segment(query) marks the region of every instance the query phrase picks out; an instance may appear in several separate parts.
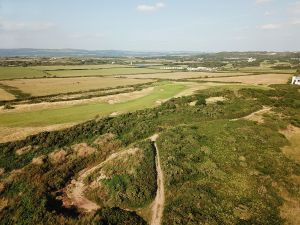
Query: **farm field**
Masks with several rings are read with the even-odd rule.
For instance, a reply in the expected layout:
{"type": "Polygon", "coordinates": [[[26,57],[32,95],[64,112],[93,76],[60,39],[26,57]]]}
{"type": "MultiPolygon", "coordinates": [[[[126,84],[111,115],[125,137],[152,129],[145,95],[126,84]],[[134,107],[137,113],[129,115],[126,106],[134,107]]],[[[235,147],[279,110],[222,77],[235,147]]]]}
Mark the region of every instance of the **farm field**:
{"type": "Polygon", "coordinates": [[[283,73],[292,74],[296,72],[296,70],[294,69],[286,69],[280,70],[272,68],[269,66],[265,66],[261,65],[263,66],[251,67],[247,67],[239,68],[240,73],[241,72],[262,73],[276,73],[280,74],[283,73]]]}
{"type": "Polygon", "coordinates": [[[170,73],[165,73],[145,74],[141,74],[131,75],[121,76],[124,77],[131,78],[150,79],[150,78],[155,79],[172,79],[176,80],[179,79],[198,78],[213,77],[232,76],[240,76],[247,75],[250,73],[234,72],[217,72],[219,73],[213,72],[174,72],[170,73]]]}
{"type": "Polygon", "coordinates": [[[260,75],[254,75],[244,76],[226,77],[212,78],[198,79],[202,81],[206,81],[213,82],[213,81],[220,82],[237,82],[247,84],[259,85],[260,84],[266,85],[275,84],[284,84],[288,82],[289,78],[291,78],[291,75],[289,74],[264,74],[260,75]]]}
{"type": "Polygon", "coordinates": [[[47,76],[47,73],[43,72],[45,71],[36,70],[31,68],[23,67],[0,67],[0,80],[12,79],[23,78],[29,78],[42,77],[47,76]]]}
{"type": "Polygon", "coordinates": [[[5,127],[13,127],[17,126],[21,127],[32,126],[44,126],[56,124],[71,123],[76,123],[92,119],[96,116],[107,116],[113,113],[118,113],[118,114],[137,110],[155,106],[157,101],[165,100],[171,98],[176,95],[182,91],[187,87],[181,84],[164,84],[157,87],[149,94],[140,98],[126,102],[116,103],[117,104],[102,103],[98,103],[78,105],[68,107],[64,107],[56,109],[45,109],[40,111],[36,111],[20,113],[2,113],[0,119],[0,126],[5,127]]]}
{"type": "MultiPolygon", "coordinates": [[[[163,72],[163,71],[158,69],[142,68],[138,68],[132,67],[134,68],[110,68],[87,70],[70,70],[50,71],[46,72],[48,73],[52,76],[61,77],[65,77],[84,76],[105,76],[118,75],[135,74],[152,73],[163,72]]],[[[167,72],[169,71],[164,71],[167,72]]]]}
{"type": "Polygon", "coordinates": [[[73,65],[55,66],[57,65],[51,66],[36,66],[30,67],[31,69],[45,71],[66,70],[87,70],[92,69],[90,70],[97,69],[101,69],[118,68],[123,68],[132,67],[129,65],[111,64],[100,64],[98,65],[73,65]]]}
{"type": "Polygon", "coordinates": [[[11,94],[4,90],[5,89],[0,88],[0,101],[3,100],[11,100],[15,99],[15,96],[11,94]]]}
{"type": "Polygon", "coordinates": [[[144,80],[134,79],[130,79],[105,77],[79,77],[75,78],[52,78],[30,79],[21,79],[5,81],[0,81],[0,83],[14,87],[15,87],[22,91],[22,92],[29,93],[33,96],[41,96],[71,92],[86,91],[98,89],[115,88],[119,86],[123,86],[139,84],[146,83],[154,81],[149,79],[144,80]]]}

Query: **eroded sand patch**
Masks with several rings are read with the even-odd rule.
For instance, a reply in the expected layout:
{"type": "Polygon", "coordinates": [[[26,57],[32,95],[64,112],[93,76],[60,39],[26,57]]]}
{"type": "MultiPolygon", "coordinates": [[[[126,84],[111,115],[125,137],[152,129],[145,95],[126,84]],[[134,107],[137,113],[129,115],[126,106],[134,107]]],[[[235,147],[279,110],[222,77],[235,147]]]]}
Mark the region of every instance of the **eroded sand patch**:
{"type": "Polygon", "coordinates": [[[0,127],[0,143],[8,142],[12,141],[21,140],[27,137],[28,136],[33,135],[46,131],[50,131],[59,130],[63,129],[68,128],[75,125],[75,123],[68,123],[66,124],[61,124],[48,126],[36,127],[0,127]]]}

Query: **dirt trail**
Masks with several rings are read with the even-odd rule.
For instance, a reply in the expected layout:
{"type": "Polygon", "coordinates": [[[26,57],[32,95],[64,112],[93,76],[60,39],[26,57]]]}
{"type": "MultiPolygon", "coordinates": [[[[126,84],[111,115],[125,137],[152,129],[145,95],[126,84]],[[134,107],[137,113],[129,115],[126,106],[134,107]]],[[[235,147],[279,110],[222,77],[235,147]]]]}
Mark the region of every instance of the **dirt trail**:
{"type": "Polygon", "coordinates": [[[230,121],[236,121],[242,119],[253,121],[260,123],[263,123],[264,122],[263,115],[266,113],[268,113],[273,109],[270,107],[263,106],[263,109],[256,111],[244,117],[240,118],[233,119],[230,121]]]}
{"type": "Polygon", "coordinates": [[[156,197],[152,205],[152,210],[151,208],[152,214],[152,216],[150,225],[160,225],[162,220],[163,213],[164,207],[165,198],[164,189],[164,181],[163,172],[161,168],[161,166],[159,152],[156,142],[157,138],[158,138],[158,134],[156,134],[150,138],[152,142],[153,140],[156,151],[156,159],[157,179],[157,187],[158,185],[156,197]]]}
{"type": "Polygon", "coordinates": [[[81,171],[78,178],[71,181],[71,183],[65,188],[65,192],[68,198],[67,201],[71,201],[71,205],[89,212],[99,209],[99,206],[95,203],[91,201],[84,196],[84,193],[88,186],[87,187],[84,183],[85,178],[86,178],[96,170],[100,168],[106,163],[120,156],[126,155],[129,154],[134,154],[140,149],[134,148],[112,154],[106,160],[99,164],[87,170],[85,170],[81,171]]]}

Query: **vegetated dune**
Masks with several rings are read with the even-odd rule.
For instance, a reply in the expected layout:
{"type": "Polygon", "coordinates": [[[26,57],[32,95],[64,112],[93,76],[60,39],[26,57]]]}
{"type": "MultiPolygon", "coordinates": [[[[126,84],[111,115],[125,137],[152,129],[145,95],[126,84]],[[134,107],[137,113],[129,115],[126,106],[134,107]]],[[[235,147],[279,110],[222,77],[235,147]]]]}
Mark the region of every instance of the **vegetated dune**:
{"type": "MultiPolygon", "coordinates": [[[[282,207],[281,208],[281,213],[282,217],[286,219],[288,223],[292,225],[296,225],[300,224],[300,199],[298,195],[298,198],[290,195],[287,191],[283,190],[281,190],[281,194],[285,201],[282,207]]],[[[293,160],[296,160],[299,164],[300,162],[300,128],[292,125],[289,125],[286,130],[282,130],[281,132],[290,142],[290,144],[282,148],[283,153],[293,160]]],[[[300,187],[300,176],[294,176],[294,180],[300,187]]]]}
{"type": "Polygon", "coordinates": [[[52,78],[30,79],[22,79],[6,81],[1,81],[3,84],[15,87],[26,93],[30,93],[33,96],[43,96],[62,93],[81,91],[86,91],[95,89],[114,88],[120,86],[132,85],[146,83],[154,81],[150,79],[145,80],[117,78],[105,77],[107,78],[101,77],[80,77],[78,78],[52,78]]]}
{"type": "Polygon", "coordinates": [[[291,74],[263,74],[261,75],[254,75],[244,76],[226,77],[214,78],[210,78],[200,79],[204,81],[209,81],[214,82],[212,81],[223,82],[238,82],[246,84],[253,84],[257,85],[262,84],[266,85],[275,84],[286,84],[291,76],[291,74]]]}

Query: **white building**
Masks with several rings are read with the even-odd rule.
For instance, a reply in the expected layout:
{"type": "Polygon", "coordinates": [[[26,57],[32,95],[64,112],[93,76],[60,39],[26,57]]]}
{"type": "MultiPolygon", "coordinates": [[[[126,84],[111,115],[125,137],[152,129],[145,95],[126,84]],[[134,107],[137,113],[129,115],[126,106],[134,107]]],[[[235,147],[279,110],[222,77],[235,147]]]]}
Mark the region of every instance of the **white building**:
{"type": "Polygon", "coordinates": [[[203,67],[191,68],[193,67],[188,67],[187,70],[190,71],[205,71],[210,72],[218,70],[216,69],[218,68],[213,68],[203,67]]]}
{"type": "Polygon", "coordinates": [[[292,80],[292,84],[299,85],[300,85],[300,76],[293,76],[292,80]]]}
{"type": "Polygon", "coordinates": [[[166,70],[182,70],[185,68],[181,67],[162,67],[159,69],[166,70]]]}
{"type": "Polygon", "coordinates": [[[249,63],[257,61],[256,60],[256,59],[251,57],[250,58],[249,57],[247,61],[249,62],[249,63]]]}

